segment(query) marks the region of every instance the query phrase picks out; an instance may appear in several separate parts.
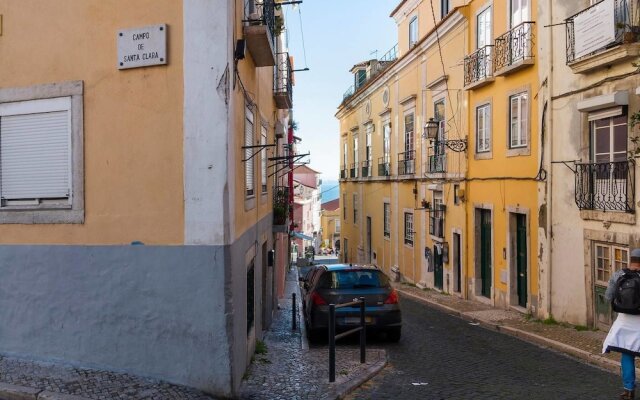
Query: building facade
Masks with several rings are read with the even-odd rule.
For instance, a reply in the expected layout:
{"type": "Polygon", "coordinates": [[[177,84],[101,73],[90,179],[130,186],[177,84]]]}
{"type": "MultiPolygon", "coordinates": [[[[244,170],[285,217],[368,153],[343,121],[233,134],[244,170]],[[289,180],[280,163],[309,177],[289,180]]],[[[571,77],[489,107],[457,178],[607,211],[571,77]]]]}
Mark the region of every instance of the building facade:
{"type": "Polygon", "coordinates": [[[608,329],[613,319],[609,305],[604,298],[607,281],[614,271],[628,266],[630,248],[640,247],[640,226],[637,218],[638,202],[637,151],[639,130],[635,125],[640,107],[640,80],[635,63],[640,53],[640,3],[636,0],[605,0],[601,2],[582,0],[570,2],[550,1],[539,4],[540,24],[555,26],[539,31],[540,65],[539,80],[541,84],[539,106],[545,109],[542,120],[545,125],[544,158],[549,177],[544,190],[546,197],[540,220],[545,222],[541,230],[541,260],[544,264],[541,287],[551,301],[546,304],[547,312],[557,319],[594,328],[608,329]]]}
{"type": "Polygon", "coordinates": [[[535,45],[537,4],[534,0],[435,2],[405,0],[399,3],[391,14],[398,27],[398,46],[382,58],[361,63],[353,66],[354,84],[346,93],[336,115],[340,121],[342,260],[375,264],[390,272],[398,272],[403,280],[504,308],[512,307],[524,313],[537,313],[539,303],[537,245],[538,187],[545,177],[540,175],[539,128],[534,97],[538,88],[535,45]]]}
{"type": "Polygon", "coordinates": [[[325,249],[325,251],[333,253],[340,248],[340,234],[341,230],[340,207],[340,198],[328,201],[321,204],[321,248],[325,249]]]}
{"type": "Polygon", "coordinates": [[[288,235],[273,232],[275,185],[269,159],[281,156],[292,98],[290,61],[277,28],[283,17],[273,1],[202,0],[119,1],[77,0],[44,2],[29,0],[19,2],[3,1],[0,100],[1,203],[0,290],[0,352],[33,359],[130,372],[190,386],[221,396],[232,396],[239,386],[254,349],[276,306],[276,293],[284,284],[284,269],[288,262],[288,235]]]}

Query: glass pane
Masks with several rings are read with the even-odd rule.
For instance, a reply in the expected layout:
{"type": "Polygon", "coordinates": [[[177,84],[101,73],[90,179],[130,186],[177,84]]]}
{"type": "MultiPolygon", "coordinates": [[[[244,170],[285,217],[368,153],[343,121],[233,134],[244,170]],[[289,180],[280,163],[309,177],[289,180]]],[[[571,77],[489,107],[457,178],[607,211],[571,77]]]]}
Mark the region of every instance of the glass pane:
{"type": "Polygon", "coordinates": [[[603,252],[603,248],[600,246],[596,246],[596,253],[597,257],[602,257],[603,252]]]}
{"type": "Polygon", "coordinates": [[[610,119],[608,118],[604,119],[602,119],[594,121],[595,127],[598,128],[608,127],[610,123],[610,119]]]}
{"type": "Polygon", "coordinates": [[[445,116],[445,105],[444,101],[440,101],[434,104],[434,119],[438,121],[444,120],[445,116]]]}
{"type": "Polygon", "coordinates": [[[627,115],[621,115],[613,118],[613,123],[614,125],[627,124],[627,115]]]}
{"type": "Polygon", "coordinates": [[[610,153],[610,135],[608,127],[607,129],[596,129],[595,134],[595,149],[596,153],[610,153]]]}
{"type": "Polygon", "coordinates": [[[614,143],[613,152],[627,152],[627,124],[622,125],[614,126],[613,131],[614,143]]]}

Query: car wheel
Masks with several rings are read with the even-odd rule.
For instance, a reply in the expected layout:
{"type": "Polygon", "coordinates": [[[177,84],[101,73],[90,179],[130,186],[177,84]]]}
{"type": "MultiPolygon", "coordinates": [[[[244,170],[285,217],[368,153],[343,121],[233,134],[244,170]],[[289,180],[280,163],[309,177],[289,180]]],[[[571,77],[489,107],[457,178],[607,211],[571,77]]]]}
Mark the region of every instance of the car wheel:
{"type": "Polygon", "coordinates": [[[386,332],[387,340],[391,342],[399,342],[399,341],[401,337],[401,327],[392,327],[394,328],[389,328],[386,332]]]}

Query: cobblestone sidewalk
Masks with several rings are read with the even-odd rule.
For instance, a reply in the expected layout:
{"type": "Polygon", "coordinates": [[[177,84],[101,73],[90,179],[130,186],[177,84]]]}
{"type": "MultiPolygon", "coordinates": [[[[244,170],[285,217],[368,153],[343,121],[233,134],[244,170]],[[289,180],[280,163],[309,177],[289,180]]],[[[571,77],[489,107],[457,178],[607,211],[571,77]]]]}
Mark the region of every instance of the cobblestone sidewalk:
{"type": "Polygon", "coordinates": [[[136,376],[96,370],[67,367],[56,364],[40,363],[5,357],[0,357],[0,384],[4,383],[56,393],[79,396],[83,398],[100,400],[105,399],[158,399],[211,400],[213,398],[196,390],[155,380],[141,378],[136,376]]]}
{"type": "Polygon", "coordinates": [[[583,327],[577,327],[552,321],[540,321],[532,319],[516,311],[498,309],[476,302],[462,299],[453,295],[444,294],[434,290],[421,289],[412,285],[400,283],[394,283],[395,287],[406,295],[417,297],[428,303],[464,318],[478,322],[487,327],[522,338],[522,339],[560,351],[582,359],[587,362],[617,373],[619,372],[619,353],[601,354],[602,344],[607,333],[599,330],[590,330],[583,327]]]}
{"type": "Polygon", "coordinates": [[[302,350],[302,334],[300,328],[292,332],[291,292],[299,293],[297,275],[293,269],[287,276],[286,287],[286,297],[280,301],[277,314],[265,338],[267,350],[266,354],[254,356],[254,362],[247,373],[242,385],[240,395],[242,399],[256,400],[261,399],[278,400],[311,399],[315,400],[332,399],[354,388],[381,369],[386,362],[386,351],[379,349],[367,349],[366,364],[359,364],[359,349],[337,347],[336,352],[336,382],[329,384],[328,361],[328,351],[326,346],[302,350]]]}

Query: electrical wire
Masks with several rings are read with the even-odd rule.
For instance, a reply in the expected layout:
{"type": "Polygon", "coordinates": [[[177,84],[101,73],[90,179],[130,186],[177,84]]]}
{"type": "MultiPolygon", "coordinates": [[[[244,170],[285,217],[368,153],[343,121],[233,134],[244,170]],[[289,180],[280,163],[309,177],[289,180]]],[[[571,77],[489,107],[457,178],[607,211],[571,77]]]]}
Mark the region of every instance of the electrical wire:
{"type": "Polygon", "coordinates": [[[305,67],[306,69],[308,66],[306,52],[305,42],[304,35],[304,31],[303,27],[301,11],[301,7],[299,7],[298,10],[300,25],[301,37],[302,41],[303,53],[304,57],[305,67]]]}

